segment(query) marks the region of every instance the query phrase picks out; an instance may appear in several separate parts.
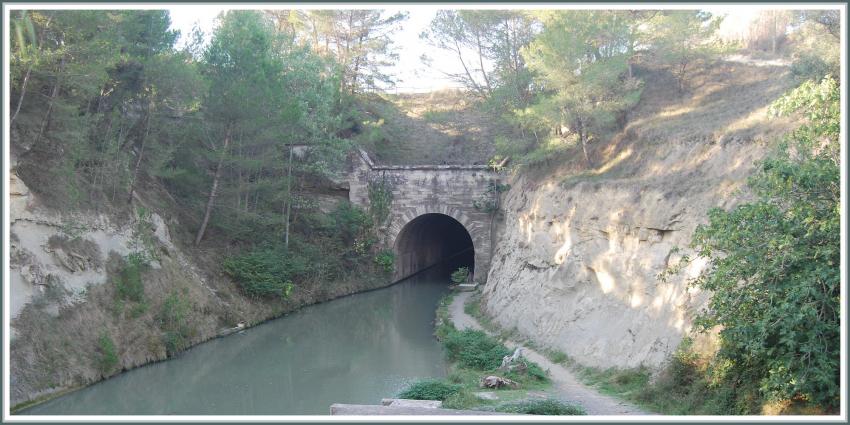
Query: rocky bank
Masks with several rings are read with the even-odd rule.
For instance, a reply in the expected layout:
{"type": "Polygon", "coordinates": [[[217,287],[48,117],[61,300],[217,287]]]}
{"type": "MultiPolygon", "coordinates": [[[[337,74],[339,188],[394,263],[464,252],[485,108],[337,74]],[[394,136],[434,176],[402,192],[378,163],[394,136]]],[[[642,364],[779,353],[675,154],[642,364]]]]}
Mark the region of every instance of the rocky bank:
{"type": "MultiPolygon", "coordinates": [[[[481,306],[501,327],[513,329],[549,348],[559,349],[583,365],[605,368],[659,367],[691,331],[694,314],[707,302],[707,295],[687,286],[687,281],[702,271],[705,262],[695,261],[665,282],[658,279],[660,273],[677,264],[682,255],[692,253],[687,247],[697,226],[707,221],[707,211],[713,207],[728,208],[747,198],[746,179],[753,173],[756,162],[767,154],[791,122],[768,119],[768,105],[793,85],[785,67],[725,61],[697,78],[688,93],[676,94],[668,75],[657,73],[647,76],[643,98],[622,132],[607,143],[596,146],[597,167],[588,168],[578,160],[546,173],[526,169],[509,178],[510,188],[503,200],[504,213],[481,306]]],[[[697,349],[711,350],[711,338],[697,337],[697,349]]]]}

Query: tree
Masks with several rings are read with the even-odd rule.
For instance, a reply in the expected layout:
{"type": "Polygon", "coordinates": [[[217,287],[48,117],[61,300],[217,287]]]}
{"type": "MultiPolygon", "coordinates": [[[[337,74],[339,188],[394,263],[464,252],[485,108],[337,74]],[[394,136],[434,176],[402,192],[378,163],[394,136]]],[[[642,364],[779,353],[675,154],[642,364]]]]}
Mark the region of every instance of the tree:
{"type": "Polygon", "coordinates": [[[538,74],[547,92],[539,104],[538,115],[555,123],[556,134],[575,135],[581,147],[588,166],[593,165],[587,148],[588,144],[616,122],[618,115],[636,103],[641,93],[641,82],[627,76],[630,61],[631,29],[628,12],[613,11],[547,11],[537,14],[544,28],[538,37],[522,52],[529,67],[538,74]],[[560,131],[561,127],[566,127],[566,132],[560,131]]]}
{"type": "Polygon", "coordinates": [[[813,79],[818,80],[828,75],[837,80],[840,74],[840,54],[841,50],[840,41],[840,17],[837,10],[826,10],[824,11],[805,11],[797,14],[789,38],[791,42],[790,50],[794,59],[791,70],[802,79],[813,79]]]}
{"type": "Polygon", "coordinates": [[[713,37],[722,20],[706,12],[698,11],[677,10],[658,13],[651,21],[652,29],[651,41],[653,48],[654,56],[660,64],[667,66],[675,76],[679,92],[683,92],[687,87],[687,82],[691,72],[696,64],[712,59],[722,51],[722,46],[718,40],[713,37]]]}
{"type": "Polygon", "coordinates": [[[302,43],[310,45],[315,52],[333,56],[337,62],[340,79],[340,90],[348,95],[369,90],[377,90],[394,84],[393,77],[385,73],[383,68],[392,64],[398,57],[393,48],[392,34],[400,28],[399,24],[407,18],[407,14],[402,12],[389,15],[380,10],[368,10],[351,9],[347,10],[283,10],[266,12],[273,18],[279,31],[290,35],[302,43]]]}
{"type": "MultiPolygon", "coordinates": [[[[482,98],[489,98],[501,89],[500,98],[511,104],[527,104],[530,99],[528,91],[531,79],[520,52],[531,40],[534,34],[532,17],[524,11],[463,10],[439,10],[430,24],[429,28],[420,35],[421,39],[438,48],[450,51],[457,59],[465,72],[447,75],[482,98]]],[[[424,55],[423,60],[429,61],[432,59],[424,55]]]]}
{"type": "Polygon", "coordinates": [[[709,212],[709,223],[698,227],[692,240],[698,256],[708,260],[708,268],[692,284],[711,293],[708,309],[702,313],[697,323],[704,330],[720,325],[720,350],[717,354],[717,364],[728,364],[727,377],[734,381],[757,382],[764,397],[771,399],[787,399],[798,397],[829,409],[836,409],[839,403],[840,311],[840,174],[839,161],[840,97],[838,83],[828,78],[819,83],[807,82],[772,105],[773,113],[781,115],[800,111],[808,122],[792,134],[776,155],[762,163],[760,171],[749,181],[757,199],[729,210],[714,209],[709,212]]]}
{"type": "Polygon", "coordinates": [[[334,104],[339,90],[339,78],[329,73],[332,68],[328,62],[312,52],[308,46],[299,45],[290,35],[277,32],[272,22],[264,13],[235,10],[225,15],[204,55],[202,69],[210,87],[203,101],[203,128],[198,146],[211,175],[202,218],[195,240],[198,245],[202,239],[217,205],[227,205],[218,224],[229,229],[232,237],[265,239],[274,234],[268,227],[280,227],[283,241],[288,239],[290,223],[297,197],[298,186],[305,173],[325,175],[333,172],[344,151],[342,142],[334,136],[342,124],[334,104]],[[296,160],[291,154],[293,145],[307,145],[309,151],[303,160],[296,160]],[[221,195],[226,199],[221,202],[216,201],[221,195]]]}

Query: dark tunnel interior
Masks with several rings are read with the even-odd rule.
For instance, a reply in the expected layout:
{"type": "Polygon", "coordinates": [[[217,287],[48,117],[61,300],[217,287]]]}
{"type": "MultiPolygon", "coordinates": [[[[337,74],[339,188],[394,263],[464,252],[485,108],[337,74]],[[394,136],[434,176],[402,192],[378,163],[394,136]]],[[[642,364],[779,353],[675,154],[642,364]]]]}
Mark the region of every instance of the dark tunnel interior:
{"type": "Polygon", "coordinates": [[[395,241],[395,274],[397,279],[402,279],[436,265],[445,273],[447,280],[450,273],[460,267],[467,266],[472,273],[474,269],[474,249],[471,236],[463,225],[453,218],[447,215],[434,213],[429,213],[420,216],[410,221],[401,231],[395,241]]]}

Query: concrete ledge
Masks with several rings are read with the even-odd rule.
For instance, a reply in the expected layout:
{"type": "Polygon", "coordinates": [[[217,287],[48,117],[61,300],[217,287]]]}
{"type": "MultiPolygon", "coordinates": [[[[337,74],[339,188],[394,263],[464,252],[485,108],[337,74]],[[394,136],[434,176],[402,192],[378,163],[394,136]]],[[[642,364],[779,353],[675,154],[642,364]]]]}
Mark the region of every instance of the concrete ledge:
{"type": "Polygon", "coordinates": [[[462,284],[458,284],[454,289],[457,291],[462,292],[468,292],[475,291],[477,288],[478,284],[474,283],[466,283],[462,284]]]}
{"type": "Polygon", "coordinates": [[[340,404],[332,404],[330,407],[330,415],[337,415],[364,416],[389,415],[426,415],[473,416],[477,415],[498,416],[526,416],[513,414],[497,412],[447,409],[426,407],[400,406],[366,405],[340,404]]]}
{"type": "Polygon", "coordinates": [[[436,400],[424,400],[402,399],[385,398],[381,400],[381,405],[385,406],[408,407],[438,408],[442,408],[442,401],[436,400]]]}

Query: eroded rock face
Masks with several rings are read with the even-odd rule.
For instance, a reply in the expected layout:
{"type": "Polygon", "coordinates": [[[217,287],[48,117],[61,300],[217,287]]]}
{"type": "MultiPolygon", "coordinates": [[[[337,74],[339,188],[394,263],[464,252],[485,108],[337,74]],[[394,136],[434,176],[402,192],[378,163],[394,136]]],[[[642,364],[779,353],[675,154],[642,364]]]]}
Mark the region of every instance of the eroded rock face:
{"type": "Polygon", "coordinates": [[[681,273],[662,283],[657,276],[668,267],[677,264],[682,254],[691,253],[686,249],[697,225],[706,221],[706,212],[713,207],[727,207],[743,198],[733,193],[742,187],[756,160],[764,155],[765,148],[755,143],[730,145],[706,144],[698,149],[688,143],[679,143],[655,151],[653,161],[634,165],[639,172],[628,177],[575,180],[551,179],[536,183],[522,177],[516,178],[505,199],[506,216],[502,233],[497,244],[483,299],[485,311],[506,328],[512,328],[548,346],[562,351],[585,365],[604,367],[659,366],[674,351],[684,335],[690,330],[694,312],[705,303],[707,296],[687,287],[686,281],[699,273],[705,264],[697,260],[681,273]],[[694,165],[675,170],[684,150],[694,165]]]}
{"type": "MultiPolygon", "coordinates": [[[[707,210],[716,207],[727,209],[749,198],[745,182],[781,135],[797,125],[791,119],[769,119],[768,105],[795,85],[783,66],[760,67],[725,61],[707,70],[686,97],[669,92],[675,86],[665,73],[647,74],[642,99],[622,132],[594,152],[596,167],[590,170],[581,162],[560,158],[561,167],[541,178],[542,171],[532,169],[512,178],[511,187],[503,200],[504,214],[481,304],[485,312],[505,328],[512,328],[542,344],[562,351],[587,366],[628,368],[642,365],[653,367],[661,366],[691,329],[695,313],[706,304],[709,295],[688,287],[687,281],[705,268],[705,262],[698,260],[663,282],[657,276],[670,266],[677,265],[681,255],[695,256],[688,246],[697,225],[707,222],[707,210]]],[[[696,350],[713,351],[712,338],[697,335],[696,350]]]]}

